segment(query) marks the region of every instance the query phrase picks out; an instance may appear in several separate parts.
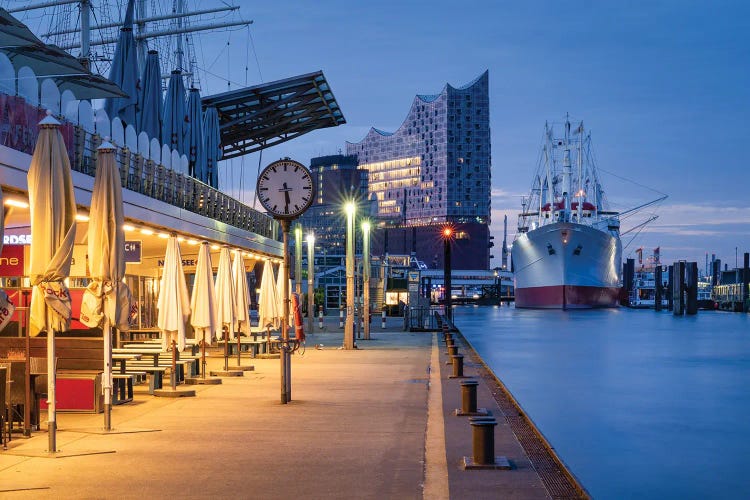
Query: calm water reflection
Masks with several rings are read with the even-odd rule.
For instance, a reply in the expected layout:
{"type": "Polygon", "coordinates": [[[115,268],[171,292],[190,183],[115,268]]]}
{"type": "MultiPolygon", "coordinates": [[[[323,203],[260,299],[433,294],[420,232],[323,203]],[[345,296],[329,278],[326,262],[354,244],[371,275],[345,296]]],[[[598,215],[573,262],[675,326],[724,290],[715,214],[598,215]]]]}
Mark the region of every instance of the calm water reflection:
{"type": "Polygon", "coordinates": [[[697,316],[676,318],[668,313],[626,309],[583,311],[516,310],[512,307],[457,307],[455,323],[511,391],[594,498],[750,498],[750,314],[701,312],[697,316]]]}

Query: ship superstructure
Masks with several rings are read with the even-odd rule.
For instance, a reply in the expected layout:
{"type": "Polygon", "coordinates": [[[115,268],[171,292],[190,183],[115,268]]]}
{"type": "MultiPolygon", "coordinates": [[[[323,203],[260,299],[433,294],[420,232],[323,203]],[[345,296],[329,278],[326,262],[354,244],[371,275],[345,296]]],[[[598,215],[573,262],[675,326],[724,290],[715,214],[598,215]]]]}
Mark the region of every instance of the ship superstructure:
{"type": "Polygon", "coordinates": [[[522,201],[523,211],[519,216],[518,231],[512,249],[515,277],[516,307],[549,308],[571,308],[616,307],[618,303],[622,249],[619,234],[620,226],[618,213],[608,209],[607,202],[596,171],[591,150],[591,135],[586,133],[582,122],[572,130],[570,121],[566,118],[560,135],[556,135],[557,128],[546,123],[538,169],[533,181],[530,195],[522,201]]]}

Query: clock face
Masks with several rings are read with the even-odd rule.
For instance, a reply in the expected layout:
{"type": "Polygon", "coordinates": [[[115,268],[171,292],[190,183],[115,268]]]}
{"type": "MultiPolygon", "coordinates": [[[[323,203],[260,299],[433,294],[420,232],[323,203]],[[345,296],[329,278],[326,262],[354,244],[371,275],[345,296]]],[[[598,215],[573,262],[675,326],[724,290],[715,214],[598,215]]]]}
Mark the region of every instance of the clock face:
{"type": "Polygon", "coordinates": [[[298,162],[288,159],[283,159],[270,164],[260,173],[257,184],[257,195],[263,207],[274,216],[281,218],[295,218],[302,214],[314,201],[314,186],[312,176],[305,166],[298,162]]]}

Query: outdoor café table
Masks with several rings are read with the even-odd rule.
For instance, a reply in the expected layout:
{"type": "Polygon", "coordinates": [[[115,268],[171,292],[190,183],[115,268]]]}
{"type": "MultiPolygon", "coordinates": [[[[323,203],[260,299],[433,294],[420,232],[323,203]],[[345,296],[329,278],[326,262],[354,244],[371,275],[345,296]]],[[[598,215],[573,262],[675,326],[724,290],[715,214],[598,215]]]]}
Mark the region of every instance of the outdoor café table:
{"type": "Polygon", "coordinates": [[[142,355],[137,353],[112,353],[112,361],[119,361],[120,365],[120,373],[125,375],[126,371],[126,361],[134,361],[140,360],[142,355]]]}
{"type": "Polygon", "coordinates": [[[145,356],[149,356],[153,358],[153,366],[158,366],[159,362],[159,357],[162,352],[160,348],[138,347],[123,347],[125,348],[113,349],[113,356],[116,354],[125,354],[145,356]]]}

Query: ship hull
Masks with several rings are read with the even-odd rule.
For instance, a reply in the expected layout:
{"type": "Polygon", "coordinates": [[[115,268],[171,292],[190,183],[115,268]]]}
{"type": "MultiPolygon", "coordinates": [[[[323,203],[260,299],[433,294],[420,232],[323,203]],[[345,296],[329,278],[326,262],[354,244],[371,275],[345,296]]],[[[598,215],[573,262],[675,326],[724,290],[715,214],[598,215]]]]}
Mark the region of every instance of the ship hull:
{"type": "Polygon", "coordinates": [[[609,233],[581,224],[560,222],[547,225],[520,235],[513,244],[512,255],[515,277],[515,305],[520,308],[575,309],[618,307],[620,290],[621,244],[619,238],[609,233]]]}

